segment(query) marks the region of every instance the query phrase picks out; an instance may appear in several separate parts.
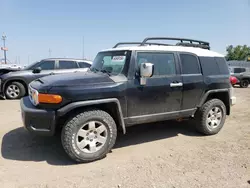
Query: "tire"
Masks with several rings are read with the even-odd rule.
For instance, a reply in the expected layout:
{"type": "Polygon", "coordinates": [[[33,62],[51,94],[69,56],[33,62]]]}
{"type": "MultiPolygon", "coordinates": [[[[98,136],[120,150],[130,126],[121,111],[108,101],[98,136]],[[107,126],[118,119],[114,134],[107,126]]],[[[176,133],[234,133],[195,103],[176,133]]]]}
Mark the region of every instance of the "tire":
{"type": "Polygon", "coordinates": [[[115,143],[117,135],[117,129],[116,124],[114,120],[107,112],[100,110],[88,110],[77,115],[70,119],[65,125],[62,130],[61,136],[61,140],[63,148],[70,158],[79,163],[91,162],[105,157],[107,153],[111,150],[115,143]],[[104,143],[98,142],[100,138],[106,140],[104,143]],[[105,130],[101,133],[100,129],[105,130]],[[96,126],[97,128],[92,129],[96,126]],[[93,149],[92,151],[91,144],[93,149]],[[83,145],[80,144],[83,143],[83,145]]]}
{"type": "Polygon", "coordinates": [[[25,97],[26,92],[25,88],[23,84],[19,82],[12,82],[6,86],[5,89],[5,96],[7,99],[11,99],[11,100],[15,99],[19,99],[23,97],[24,95],[25,97]]]}
{"type": "Polygon", "coordinates": [[[225,105],[221,100],[217,99],[213,99],[208,101],[199,109],[198,110],[195,115],[195,121],[197,131],[205,135],[213,135],[218,133],[222,128],[225,122],[226,116],[226,109],[225,105]],[[219,114],[220,113],[216,113],[215,117],[214,116],[210,116],[211,113],[209,112],[215,113],[213,110],[214,108],[216,112],[217,111],[216,109],[219,109],[221,113],[221,117],[220,120],[218,120],[219,114]],[[217,126],[212,126],[216,121],[219,121],[218,124],[217,126]],[[212,118],[216,119],[211,121],[211,117],[212,118]],[[210,120],[211,122],[209,123],[210,120]]]}
{"type": "Polygon", "coordinates": [[[249,85],[249,81],[245,79],[243,80],[241,80],[240,85],[240,87],[244,88],[248,88],[249,85]]]}

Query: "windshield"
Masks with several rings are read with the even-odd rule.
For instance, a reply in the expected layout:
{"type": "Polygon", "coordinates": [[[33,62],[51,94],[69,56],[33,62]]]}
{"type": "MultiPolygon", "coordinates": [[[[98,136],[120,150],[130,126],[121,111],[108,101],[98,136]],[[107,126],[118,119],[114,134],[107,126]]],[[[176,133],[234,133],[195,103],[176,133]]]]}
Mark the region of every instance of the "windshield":
{"type": "Polygon", "coordinates": [[[23,68],[23,70],[32,70],[34,66],[39,62],[37,61],[23,68]]]}
{"type": "Polygon", "coordinates": [[[117,75],[122,73],[125,65],[126,60],[129,59],[129,55],[128,51],[110,51],[106,52],[99,52],[95,58],[91,67],[90,68],[91,71],[96,72],[105,72],[111,75],[117,75]]]}

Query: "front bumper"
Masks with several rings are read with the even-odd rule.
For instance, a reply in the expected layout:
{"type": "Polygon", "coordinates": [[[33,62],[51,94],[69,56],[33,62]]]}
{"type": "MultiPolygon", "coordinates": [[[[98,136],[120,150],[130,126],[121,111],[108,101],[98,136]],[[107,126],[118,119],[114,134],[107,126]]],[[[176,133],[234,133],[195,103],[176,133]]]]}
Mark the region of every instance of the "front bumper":
{"type": "Polygon", "coordinates": [[[40,109],[36,107],[30,102],[29,97],[25,97],[20,100],[22,118],[24,126],[28,131],[34,133],[38,135],[49,136],[50,136],[54,135],[55,131],[56,123],[55,111],[50,110],[40,109]]]}

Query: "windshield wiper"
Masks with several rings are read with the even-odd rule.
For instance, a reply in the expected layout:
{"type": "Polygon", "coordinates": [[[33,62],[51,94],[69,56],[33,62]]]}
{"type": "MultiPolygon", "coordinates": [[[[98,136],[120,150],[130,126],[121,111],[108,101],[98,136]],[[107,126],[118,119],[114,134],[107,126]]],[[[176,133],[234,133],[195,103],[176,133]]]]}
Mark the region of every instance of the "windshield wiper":
{"type": "Polygon", "coordinates": [[[108,71],[104,69],[101,69],[103,70],[99,70],[101,71],[99,72],[106,73],[110,76],[111,76],[111,72],[108,71]]]}

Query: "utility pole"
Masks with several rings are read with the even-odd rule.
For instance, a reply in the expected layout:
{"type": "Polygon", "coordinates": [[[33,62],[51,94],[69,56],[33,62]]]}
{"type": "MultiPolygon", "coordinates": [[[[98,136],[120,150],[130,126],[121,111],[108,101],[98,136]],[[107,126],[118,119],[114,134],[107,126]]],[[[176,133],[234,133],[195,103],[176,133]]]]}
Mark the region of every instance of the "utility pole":
{"type": "Polygon", "coordinates": [[[4,52],[4,63],[7,64],[7,60],[6,53],[7,49],[5,45],[5,41],[7,37],[6,36],[3,32],[2,38],[3,42],[3,48],[1,48],[4,52]]]}
{"type": "Polygon", "coordinates": [[[83,38],[83,49],[82,53],[84,54],[82,54],[83,58],[82,56],[83,60],[85,55],[84,52],[84,35],[83,38]]]}
{"type": "Polygon", "coordinates": [[[52,51],[49,47],[49,57],[51,57],[51,53],[52,51]]]}

